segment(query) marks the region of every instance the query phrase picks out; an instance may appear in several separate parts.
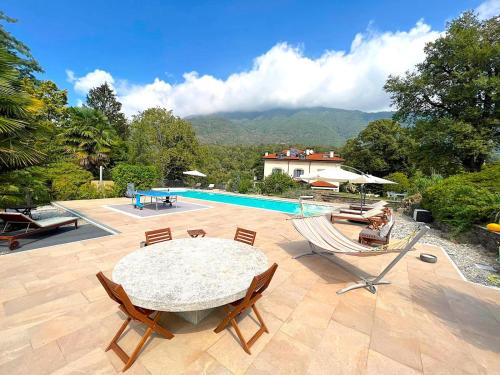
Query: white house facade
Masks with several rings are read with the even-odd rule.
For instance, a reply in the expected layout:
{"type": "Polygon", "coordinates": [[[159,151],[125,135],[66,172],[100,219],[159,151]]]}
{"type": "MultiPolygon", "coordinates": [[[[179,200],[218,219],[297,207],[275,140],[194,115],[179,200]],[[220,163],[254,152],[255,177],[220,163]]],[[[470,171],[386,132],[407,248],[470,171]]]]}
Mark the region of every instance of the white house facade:
{"type": "MultiPolygon", "coordinates": [[[[264,156],[264,178],[274,173],[286,173],[291,177],[300,180],[300,176],[305,173],[318,172],[325,169],[338,168],[343,164],[344,160],[331,151],[323,153],[316,153],[312,150],[301,150],[292,148],[281,152],[271,154],[267,152],[264,156]]],[[[338,187],[332,187],[332,190],[338,190],[338,187]]]]}

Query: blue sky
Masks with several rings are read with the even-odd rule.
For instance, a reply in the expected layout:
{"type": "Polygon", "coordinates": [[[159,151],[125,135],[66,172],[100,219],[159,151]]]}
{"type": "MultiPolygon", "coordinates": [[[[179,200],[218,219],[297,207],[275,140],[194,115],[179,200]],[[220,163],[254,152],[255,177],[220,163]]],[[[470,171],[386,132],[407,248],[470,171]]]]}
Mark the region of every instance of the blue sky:
{"type": "MultiPolygon", "coordinates": [[[[54,80],[60,87],[68,89],[72,105],[83,97],[90,84],[110,79],[119,96],[123,97],[128,114],[148,106],[139,99],[149,100],[155,105],[169,106],[180,114],[207,113],[212,108],[216,110],[239,109],[261,109],[276,106],[328,105],[349,108],[356,108],[355,97],[361,92],[351,86],[367,84],[357,78],[356,71],[366,75],[373,70],[379,87],[387,73],[400,73],[422,58],[421,54],[414,56],[415,62],[402,58],[401,66],[385,70],[381,65],[394,65],[394,61],[380,61],[376,67],[366,67],[365,60],[381,58],[367,52],[349,58],[353,45],[364,47],[371,41],[371,51],[375,50],[377,43],[384,42],[384,35],[406,38],[406,43],[421,49],[424,42],[431,40],[444,28],[445,22],[467,9],[477,9],[482,3],[486,13],[498,10],[498,0],[480,1],[442,0],[424,1],[188,1],[53,1],[4,0],[0,9],[20,21],[7,29],[28,45],[46,71],[40,78],[54,80]],[[326,77],[340,71],[345,75],[352,74],[351,84],[333,79],[325,82],[326,77]],[[314,99],[323,90],[338,91],[322,100],[314,99]],[[266,81],[281,88],[270,95],[266,81]],[[363,67],[349,73],[342,70],[359,63],[363,67]],[[343,51],[345,60],[336,61],[331,55],[343,51]],[[353,93],[349,98],[341,98],[340,89],[353,93]],[[301,76],[306,82],[284,83],[301,76]],[[420,36],[407,37],[415,27],[420,36]],[[424,28],[418,29],[418,20],[423,20],[424,28]],[[274,82],[272,77],[277,75],[281,77],[274,82]],[[269,64],[277,68],[266,70],[269,64]],[[241,96],[241,100],[234,100],[233,96],[241,96]],[[289,75],[280,76],[287,69],[289,75]],[[267,95],[259,99],[259,92],[267,95]],[[255,59],[261,57],[261,66],[255,59]],[[186,77],[188,72],[198,72],[186,77]],[[282,92],[294,92],[287,96],[282,92]],[[316,68],[307,68],[314,63],[316,68]]],[[[357,106],[366,110],[386,109],[388,104],[386,96],[378,100],[365,99],[357,106]]],[[[408,48],[391,41],[392,45],[388,58],[397,59],[408,48]]],[[[380,89],[368,92],[380,96],[380,89]]]]}

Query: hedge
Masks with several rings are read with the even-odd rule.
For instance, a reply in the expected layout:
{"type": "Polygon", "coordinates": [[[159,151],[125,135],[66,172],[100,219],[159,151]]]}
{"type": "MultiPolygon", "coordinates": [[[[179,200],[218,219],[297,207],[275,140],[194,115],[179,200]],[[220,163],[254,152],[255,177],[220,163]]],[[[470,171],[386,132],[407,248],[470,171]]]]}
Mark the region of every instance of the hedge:
{"type": "Polygon", "coordinates": [[[114,182],[115,190],[121,197],[126,192],[127,184],[130,183],[134,183],[136,189],[143,190],[148,190],[155,186],[160,181],[160,175],[154,166],[126,164],[125,163],[119,164],[113,168],[111,172],[112,179],[114,182]]]}
{"type": "Polygon", "coordinates": [[[431,211],[436,220],[452,227],[454,231],[461,232],[466,230],[476,223],[484,223],[491,219],[500,208],[500,168],[500,163],[496,163],[476,173],[466,173],[449,177],[440,181],[426,190],[422,195],[422,206],[431,211]]]}

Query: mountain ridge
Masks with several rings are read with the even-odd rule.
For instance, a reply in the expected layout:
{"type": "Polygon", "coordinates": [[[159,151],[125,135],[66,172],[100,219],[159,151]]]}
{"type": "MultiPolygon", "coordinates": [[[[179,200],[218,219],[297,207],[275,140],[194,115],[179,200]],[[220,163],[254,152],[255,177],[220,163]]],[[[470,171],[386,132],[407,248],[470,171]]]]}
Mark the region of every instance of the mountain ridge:
{"type": "Polygon", "coordinates": [[[387,111],[375,112],[365,112],[358,110],[348,110],[325,107],[291,109],[285,108],[277,108],[260,111],[246,111],[220,112],[207,115],[200,115],[190,116],[185,119],[191,122],[201,143],[234,145],[241,144],[245,145],[279,143],[340,146],[344,144],[347,139],[354,137],[365,128],[368,123],[375,120],[385,118],[391,118],[394,112],[387,111]]]}

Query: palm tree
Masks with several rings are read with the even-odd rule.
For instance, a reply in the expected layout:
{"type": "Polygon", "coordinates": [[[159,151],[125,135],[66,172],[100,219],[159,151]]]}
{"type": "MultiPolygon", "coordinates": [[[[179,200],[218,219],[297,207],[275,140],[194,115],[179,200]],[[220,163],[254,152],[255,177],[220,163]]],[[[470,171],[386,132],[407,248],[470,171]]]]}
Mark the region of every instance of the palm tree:
{"type": "Polygon", "coordinates": [[[95,173],[99,166],[106,166],[109,162],[109,156],[111,151],[111,147],[115,144],[117,136],[106,116],[99,111],[85,107],[74,107],[69,109],[69,114],[68,118],[63,125],[63,129],[61,135],[65,150],[75,156],[81,166],[95,173]]]}
{"type": "Polygon", "coordinates": [[[33,135],[35,128],[29,121],[29,114],[40,106],[40,102],[31,96],[22,88],[20,74],[17,68],[22,61],[14,55],[10,54],[3,46],[0,46],[0,171],[3,172],[32,165],[37,163],[43,158],[44,154],[35,148],[33,135]]]}

